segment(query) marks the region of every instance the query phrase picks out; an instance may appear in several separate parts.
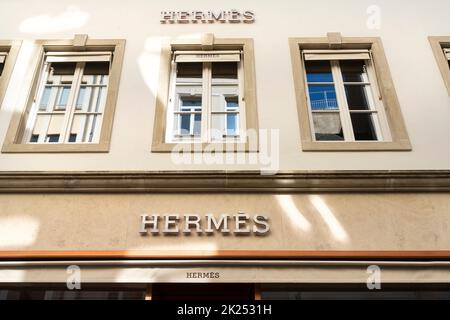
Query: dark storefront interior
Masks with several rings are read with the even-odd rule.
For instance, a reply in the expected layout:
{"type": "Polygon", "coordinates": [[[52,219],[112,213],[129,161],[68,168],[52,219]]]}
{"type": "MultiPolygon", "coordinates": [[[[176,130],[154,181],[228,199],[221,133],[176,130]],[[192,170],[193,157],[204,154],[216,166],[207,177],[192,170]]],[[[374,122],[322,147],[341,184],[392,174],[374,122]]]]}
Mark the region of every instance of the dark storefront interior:
{"type": "Polygon", "coordinates": [[[82,290],[67,290],[65,285],[48,284],[0,285],[0,300],[142,300],[146,299],[159,300],[176,300],[180,301],[205,300],[213,301],[218,300],[238,301],[265,300],[325,300],[332,299],[351,300],[450,300],[450,286],[441,284],[405,285],[385,284],[381,290],[369,290],[363,285],[346,284],[334,285],[311,284],[305,285],[281,284],[174,284],[159,283],[149,286],[142,284],[115,285],[95,284],[83,285],[82,290]]]}

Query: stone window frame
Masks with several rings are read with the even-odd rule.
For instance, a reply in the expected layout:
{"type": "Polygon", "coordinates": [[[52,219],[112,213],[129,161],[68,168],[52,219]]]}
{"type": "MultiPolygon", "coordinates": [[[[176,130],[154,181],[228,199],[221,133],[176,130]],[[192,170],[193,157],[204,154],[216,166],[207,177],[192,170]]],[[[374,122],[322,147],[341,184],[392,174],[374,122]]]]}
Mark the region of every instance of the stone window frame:
{"type": "Polygon", "coordinates": [[[3,66],[3,70],[2,74],[0,78],[0,108],[1,108],[6,91],[8,87],[9,83],[17,58],[22,42],[17,40],[0,40],[0,51],[2,52],[4,51],[8,53],[3,66]]]}
{"type": "Polygon", "coordinates": [[[71,40],[36,40],[35,43],[38,47],[38,53],[31,63],[30,71],[26,74],[26,79],[31,79],[29,86],[27,98],[23,106],[17,109],[21,112],[15,112],[11,120],[2,149],[2,153],[105,153],[109,152],[114,116],[117,100],[126,40],[122,39],[88,39],[88,35],[77,35],[71,40]],[[43,60],[47,51],[60,51],[64,52],[71,51],[107,51],[112,51],[114,56],[109,77],[108,90],[104,110],[104,115],[99,142],[97,143],[73,143],[41,144],[23,143],[24,128],[37,90],[43,60]]]}
{"type": "Polygon", "coordinates": [[[244,91],[246,126],[246,130],[255,130],[254,141],[249,141],[248,135],[245,142],[221,142],[201,143],[203,142],[182,143],[191,152],[258,152],[258,124],[254,51],[254,44],[252,38],[215,38],[213,34],[204,34],[200,40],[187,40],[168,41],[162,45],[160,58],[159,87],[157,92],[151,152],[158,153],[170,153],[180,144],[166,142],[166,128],[171,70],[171,64],[172,52],[178,50],[205,50],[209,51],[216,50],[242,50],[244,63],[244,91]]]}
{"type": "Polygon", "coordinates": [[[297,107],[300,128],[302,151],[411,151],[412,149],[391,75],[386,57],[384,51],[381,38],[377,37],[342,37],[340,33],[328,33],[326,37],[297,37],[289,38],[289,42],[292,64],[297,107]],[[391,141],[315,141],[312,134],[310,115],[305,82],[305,71],[301,51],[307,49],[321,49],[325,50],[336,49],[364,49],[371,50],[375,72],[377,76],[377,82],[383,102],[384,109],[391,137],[391,141]]]}

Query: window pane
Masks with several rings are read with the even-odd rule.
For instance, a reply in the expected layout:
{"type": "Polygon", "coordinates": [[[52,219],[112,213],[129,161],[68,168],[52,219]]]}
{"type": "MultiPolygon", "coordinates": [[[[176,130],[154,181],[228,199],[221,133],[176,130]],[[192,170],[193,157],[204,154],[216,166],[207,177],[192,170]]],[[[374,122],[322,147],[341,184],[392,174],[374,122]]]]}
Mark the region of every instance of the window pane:
{"type": "Polygon", "coordinates": [[[341,70],[344,82],[367,82],[369,81],[366,68],[366,64],[364,60],[342,60],[338,63],[340,63],[341,70]]]}
{"type": "Polygon", "coordinates": [[[373,115],[371,114],[352,113],[351,118],[355,140],[359,141],[362,140],[370,141],[373,140],[377,140],[376,131],[373,122],[373,115]]]}
{"type": "Polygon", "coordinates": [[[329,61],[305,61],[306,72],[307,76],[307,80],[309,83],[314,82],[333,82],[333,78],[331,70],[331,66],[329,61]]]}
{"type": "Polygon", "coordinates": [[[347,100],[348,106],[350,110],[369,110],[372,103],[372,96],[369,85],[345,85],[345,89],[347,100]]]}
{"type": "Polygon", "coordinates": [[[4,67],[4,63],[0,63],[0,77],[1,77],[4,67]]]}
{"type": "Polygon", "coordinates": [[[232,97],[226,97],[226,101],[227,109],[228,111],[233,110],[238,110],[239,108],[239,106],[238,97],[236,96],[232,97]]]}
{"type": "Polygon", "coordinates": [[[102,113],[105,106],[107,90],[106,85],[108,84],[109,66],[109,62],[87,62],[83,71],[82,83],[78,92],[78,95],[76,103],[76,109],[88,112],[97,112],[102,113]]]}
{"type": "Polygon", "coordinates": [[[86,94],[86,90],[91,89],[89,88],[84,87],[86,86],[81,86],[79,91],[76,104],[76,108],[77,110],[81,110],[83,107],[85,99],[86,94]]]}
{"type": "Polygon", "coordinates": [[[189,110],[194,109],[200,109],[201,111],[201,97],[195,96],[193,97],[181,97],[181,102],[182,100],[181,107],[183,109],[189,110]]]}
{"type": "Polygon", "coordinates": [[[39,135],[37,134],[33,134],[32,136],[31,134],[30,142],[33,143],[37,143],[39,138],[39,135]]]}
{"type": "Polygon", "coordinates": [[[60,135],[58,134],[50,134],[46,136],[46,142],[51,143],[57,143],[59,140],[60,135]]]}
{"type": "Polygon", "coordinates": [[[214,82],[214,79],[238,79],[238,75],[237,62],[215,62],[213,63],[212,64],[212,76],[214,82]]]}
{"type": "Polygon", "coordinates": [[[48,110],[47,109],[52,89],[52,87],[46,86],[43,91],[39,106],[39,110],[42,111],[48,110]]]}
{"type": "Polygon", "coordinates": [[[98,75],[100,76],[109,74],[109,62],[87,62],[84,69],[83,74],[86,75],[98,75]]]}
{"type": "Polygon", "coordinates": [[[77,134],[70,134],[69,138],[69,142],[76,142],[77,134]]]}
{"type": "Polygon", "coordinates": [[[337,102],[335,89],[334,85],[309,85],[309,96],[312,110],[321,110],[338,109],[338,104],[337,102]]]}
{"type": "Polygon", "coordinates": [[[101,129],[100,127],[101,125],[102,115],[96,114],[79,114],[75,113],[72,123],[71,131],[69,137],[69,142],[77,142],[76,139],[78,136],[80,142],[88,142],[86,143],[98,142],[97,131],[101,129]],[[74,139],[76,141],[70,141],[74,139]]]}
{"type": "Polygon", "coordinates": [[[53,76],[67,76],[74,75],[76,66],[76,63],[72,62],[60,62],[56,63],[52,63],[51,66],[51,72],[53,76]]]}
{"type": "Polygon", "coordinates": [[[174,112],[183,112],[183,114],[174,114],[174,120],[173,133],[175,136],[180,135],[188,139],[191,139],[193,134],[195,138],[201,135],[201,114],[196,115],[195,112],[201,112],[202,108],[202,87],[203,67],[203,63],[178,63],[176,73],[177,75],[175,96],[169,100],[173,102],[174,112]]]}
{"type": "Polygon", "coordinates": [[[175,126],[176,129],[180,135],[189,136],[193,134],[195,136],[199,136],[201,133],[201,113],[202,107],[201,102],[201,97],[197,96],[191,96],[185,97],[181,96],[179,99],[180,103],[179,111],[184,113],[183,114],[179,114],[175,117],[176,121],[175,126]]]}
{"type": "Polygon", "coordinates": [[[50,72],[48,76],[46,85],[39,100],[39,111],[65,110],[68,103],[68,100],[70,93],[76,65],[75,63],[51,63],[50,72]]]}
{"type": "Polygon", "coordinates": [[[190,134],[190,130],[191,114],[187,114],[183,115],[180,115],[181,119],[180,124],[180,134],[183,135],[188,135],[190,134]]]}
{"type": "Polygon", "coordinates": [[[231,113],[233,114],[227,114],[227,135],[231,135],[231,136],[239,134],[237,130],[238,126],[237,119],[238,121],[238,115],[235,113],[231,113]]]}
{"type": "Polygon", "coordinates": [[[313,119],[316,141],[340,141],[344,140],[344,137],[341,123],[339,113],[336,112],[332,113],[313,113],[313,119]]]}
{"type": "Polygon", "coordinates": [[[200,79],[202,78],[203,68],[203,64],[201,63],[178,63],[177,66],[177,79],[200,79]]]}
{"type": "Polygon", "coordinates": [[[179,134],[183,136],[191,136],[191,130],[192,120],[193,122],[192,134],[196,137],[200,136],[201,132],[201,114],[181,114],[176,117],[176,122],[179,123],[179,134]]]}
{"type": "Polygon", "coordinates": [[[63,110],[64,110],[67,105],[71,87],[69,86],[66,86],[59,88],[59,95],[56,106],[56,109],[63,110]]]}
{"type": "Polygon", "coordinates": [[[201,114],[196,114],[194,117],[194,135],[196,136],[200,136],[201,132],[201,114]]]}

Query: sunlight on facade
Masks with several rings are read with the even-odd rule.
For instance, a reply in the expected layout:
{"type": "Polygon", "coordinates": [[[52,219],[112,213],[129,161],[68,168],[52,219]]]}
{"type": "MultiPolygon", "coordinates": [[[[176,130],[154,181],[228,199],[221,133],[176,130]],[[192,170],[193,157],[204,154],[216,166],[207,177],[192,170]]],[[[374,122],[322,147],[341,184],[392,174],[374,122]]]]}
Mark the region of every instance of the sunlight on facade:
{"type": "Polygon", "coordinates": [[[161,44],[169,40],[167,37],[150,37],[145,40],[144,51],[139,55],[138,62],[139,69],[140,73],[145,83],[147,88],[149,88],[152,93],[155,93],[157,89],[158,79],[154,72],[158,72],[160,63],[161,44]]]}
{"type": "MultiPolygon", "coordinates": [[[[8,90],[2,105],[1,112],[8,112],[6,113],[14,112],[16,107],[24,105],[27,98],[25,94],[21,94],[21,90],[24,83],[23,79],[24,79],[26,75],[29,70],[29,65],[33,56],[35,52],[35,45],[34,41],[28,40],[24,40],[22,43],[20,53],[17,58],[17,61],[15,65],[14,73],[9,83],[8,90]]],[[[26,91],[29,88],[25,88],[26,91]]]]}
{"type": "Polygon", "coordinates": [[[51,33],[71,30],[79,28],[86,24],[89,18],[90,14],[81,10],[78,6],[69,6],[65,11],[55,16],[51,16],[46,14],[32,17],[24,20],[20,25],[19,30],[24,33],[51,33]]]}
{"type": "Polygon", "coordinates": [[[320,196],[313,195],[315,196],[309,196],[310,201],[318,212],[328,227],[335,239],[341,242],[345,243],[349,241],[349,238],[347,233],[344,229],[340,223],[336,218],[334,214],[329,207],[323,200],[320,196]]]}
{"type": "Polygon", "coordinates": [[[311,224],[304,216],[300,211],[296,205],[291,195],[275,195],[276,198],[280,206],[287,215],[290,220],[292,225],[302,230],[303,231],[307,232],[311,230],[311,224]]]}
{"type": "Polygon", "coordinates": [[[32,245],[36,241],[39,229],[40,224],[38,220],[32,217],[28,216],[6,216],[0,217],[0,248],[2,249],[16,247],[21,247],[28,246],[32,245]]]}
{"type": "Polygon", "coordinates": [[[146,85],[150,90],[153,94],[157,92],[157,87],[160,79],[157,75],[155,78],[155,73],[158,74],[160,65],[161,49],[165,44],[169,44],[170,41],[184,40],[188,39],[197,41],[201,38],[201,34],[187,34],[175,38],[163,37],[150,37],[145,40],[144,51],[139,55],[138,62],[139,70],[142,77],[146,85]]]}
{"type": "Polygon", "coordinates": [[[5,283],[15,283],[25,281],[26,273],[24,270],[2,270],[0,273],[0,282],[5,283]]]}

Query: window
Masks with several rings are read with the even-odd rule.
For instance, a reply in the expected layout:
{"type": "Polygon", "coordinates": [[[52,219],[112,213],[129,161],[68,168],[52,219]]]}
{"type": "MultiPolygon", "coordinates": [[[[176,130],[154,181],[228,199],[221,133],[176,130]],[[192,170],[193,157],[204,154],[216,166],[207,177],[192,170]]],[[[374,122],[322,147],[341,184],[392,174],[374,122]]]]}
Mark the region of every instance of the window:
{"type": "Polygon", "coordinates": [[[450,36],[446,37],[428,37],[434,54],[445,83],[447,88],[450,95],[450,36]]]}
{"type": "Polygon", "coordinates": [[[8,84],[10,76],[11,76],[21,43],[20,41],[4,41],[0,40],[0,108],[2,103],[8,84]]]}
{"type": "Polygon", "coordinates": [[[367,50],[359,52],[337,51],[313,51],[303,50],[308,94],[308,100],[312,116],[314,137],[315,141],[381,141],[388,135],[388,130],[382,130],[381,125],[385,120],[382,104],[378,102],[379,93],[376,87],[375,75],[373,69],[369,52],[367,50]]]}
{"type": "Polygon", "coordinates": [[[85,46],[76,50],[70,45],[63,46],[55,44],[51,41],[43,41],[44,52],[38,66],[38,72],[35,76],[35,82],[26,107],[27,111],[23,119],[13,118],[2,152],[108,152],[114,110],[120,71],[123,55],[124,40],[86,40],[85,46]]]}
{"type": "Polygon", "coordinates": [[[302,147],[304,151],[362,150],[407,150],[411,149],[396,95],[391,82],[387,65],[382,50],[380,41],[376,38],[341,38],[338,33],[337,41],[330,36],[326,38],[298,38],[290,39],[294,71],[294,75],[302,139],[302,147]]]}
{"type": "Polygon", "coordinates": [[[245,123],[238,120],[244,119],[245,105],[241,95],[242,72],[241,53],[237,51],[209,51],[191,52],[175,51],[173,55],[171,86],[169,97],[168,129],[166,133],[166,142],[216,142],[240,140],[239,133],[245,129],[245,123]]]}
{"type": "MultiPolygon", "coordinates": [[[[157,152],[170,152],[176,144],[199,145],[202,151],[214,145],[221,146],[225,144],[235,146],[243,146],[237,151],[257,151],[257,140],[251,147],[248,137],[248,130],[257,130],[256,115],[256,99],[254,85],[253,42],[248,39],[214,39],[214,43],[210,44],[207,50],[200,44],[179,44],[174,43],[168,48],[163,49],[161,60],[162,62],[161,87],[158,93],[152,151],[157,152]]],[[[228,151],[228,148],[219,148],[220,151],[228,151]]]]}
{"type": "Polygon", "coordinates": [[[27,123],[27,128],[23,143],[98,143],[106,99],[110,69],[111,52],[91,54],[93,55],[55,52],[47,52],[42,73],[42,80],[38,90],[37,99],[27,123]]]}

